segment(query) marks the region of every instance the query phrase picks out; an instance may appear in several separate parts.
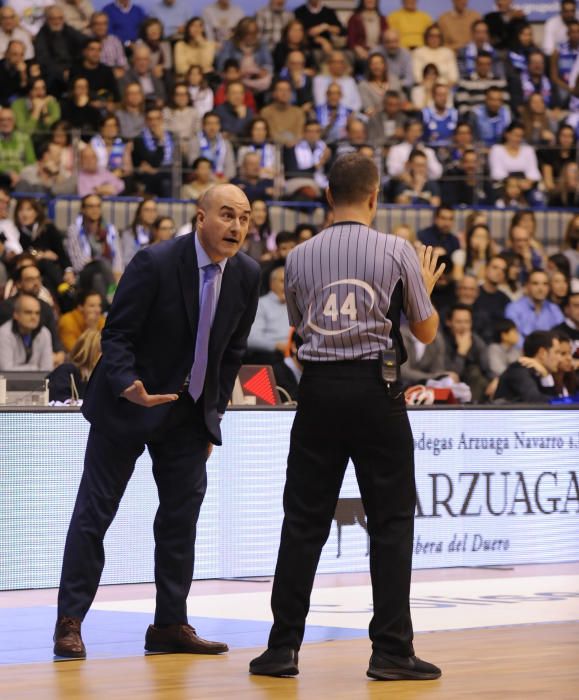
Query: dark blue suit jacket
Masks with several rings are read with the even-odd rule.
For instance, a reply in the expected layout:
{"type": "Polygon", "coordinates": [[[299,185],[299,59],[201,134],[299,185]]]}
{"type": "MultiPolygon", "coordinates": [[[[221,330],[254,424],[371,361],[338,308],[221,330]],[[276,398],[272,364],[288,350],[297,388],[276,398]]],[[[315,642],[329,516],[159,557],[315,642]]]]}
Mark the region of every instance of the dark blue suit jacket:
{"type": "MultiPolygon", "coordinates": [[[[180,391],[193,363],[199,310],[199,275],[193,233],[179,238],[144,249],[136,255],[127,267],[121,279],[102,334],[103,355],[93,373],[86,391],[82,412],[94,427],[111,435],[146,441],[151,432],[160,426],[166,416],[171,403],[147,409],[121,398],[121,393],[138,378],[150,394],[176,393],[180,391]]],[[[210,336],[209,355],[204,394],[204,410],[205,424],[213,443],[221,444],[220,417],[228,403],[246,346],[246,340],[255,316],[258,301],[260,273],[258,264],[242,252],[227,261],[224,271],[218,305],[210,336]]]]}

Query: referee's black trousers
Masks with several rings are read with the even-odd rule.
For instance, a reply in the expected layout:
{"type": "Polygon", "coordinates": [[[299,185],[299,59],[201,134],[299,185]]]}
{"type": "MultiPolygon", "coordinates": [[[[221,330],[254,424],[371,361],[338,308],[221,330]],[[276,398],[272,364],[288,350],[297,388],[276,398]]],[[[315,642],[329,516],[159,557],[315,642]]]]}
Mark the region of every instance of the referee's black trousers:
{"type": "Polygon", "coordinates": [[[379,376],[378,363],[373,361],[307,363],[300,385],[298,407],[292,430],[284,495],[284,518],[272,595],[273,624],[268,643],[269,648],[286,647],[297,649],[301,646],[314,578],[322,548],[328,537],[346,467],[350,457],[353,462],[366,514],[370,545],[370,568],[372,581],[374,614],[369,629],[373,648],[393,655],[408,656],[413,654],[413,634],[409,605],[414,515],[416,499],[412,434],[403,398],[391,399],[379,376]]]}

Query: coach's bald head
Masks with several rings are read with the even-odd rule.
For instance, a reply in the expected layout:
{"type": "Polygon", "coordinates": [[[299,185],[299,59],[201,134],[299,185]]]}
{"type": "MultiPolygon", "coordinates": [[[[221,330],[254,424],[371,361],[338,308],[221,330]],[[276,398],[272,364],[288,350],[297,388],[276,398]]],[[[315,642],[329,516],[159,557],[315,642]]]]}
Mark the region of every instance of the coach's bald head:
{"type": "Polygon", "coordinates": [[[226,258],[232,257],[236,254],[246,238],[250,220],[251,208],[246,195],[239,187],[229,184],[220,184],[212,187],[202,196],[198,203],[197,224],[197,231],[201,245],[213,262],[218,262],[226,258]]]}

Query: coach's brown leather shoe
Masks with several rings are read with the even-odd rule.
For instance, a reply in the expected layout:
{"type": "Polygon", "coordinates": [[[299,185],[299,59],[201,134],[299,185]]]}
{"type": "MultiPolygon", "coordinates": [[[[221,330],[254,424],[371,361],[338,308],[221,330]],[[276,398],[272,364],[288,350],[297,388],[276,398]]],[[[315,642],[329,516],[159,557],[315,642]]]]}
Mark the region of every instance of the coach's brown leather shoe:
{"type": "Polygon", "coordinates": [[[150,624],[146,633],[145,644],[145,650],[150,652],[167,653],[220,654],[228,651],[228,645],[224,643],[205,640],[198,636],[195,629],[187,624],[175,624],[161,627],[150,624]]]}
{"type": "Polygon", "coordinates": [[[73,617],[62,616],[57,619],[53,640],[55,641],[54,648],[54,655],[65,658],[86,658],[86,649],[81,636],[81,619],[73,617]]]}

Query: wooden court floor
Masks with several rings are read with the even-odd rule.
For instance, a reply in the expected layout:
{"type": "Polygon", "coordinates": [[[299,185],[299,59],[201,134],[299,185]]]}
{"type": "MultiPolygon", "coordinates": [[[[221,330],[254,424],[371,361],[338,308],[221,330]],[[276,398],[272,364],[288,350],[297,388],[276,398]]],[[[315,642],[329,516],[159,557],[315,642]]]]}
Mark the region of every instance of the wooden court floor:
{"type": "Polygon", "coordinates": [[[0,700],[246,700],[373,700],[379,698],[402,700],[460,700],[467,698],[486,700],[579,700],[579,623],[559,623],[417,634],[416,647],[418,655],[443,667],[443,677],[437,682],[377,682],[368,680],[365,675],[369,653],[369,642],[361,639],[304,645],[300,660],[301,675],[295,679],[252,678],[247,672],[248,661],[261,649],[236,650],[222,657],[202,657],[183,655],[163,655],[113,660],[95,660],[32,664],[0,667],[0,700]]]}

